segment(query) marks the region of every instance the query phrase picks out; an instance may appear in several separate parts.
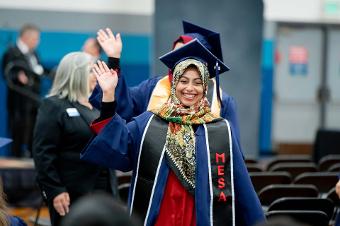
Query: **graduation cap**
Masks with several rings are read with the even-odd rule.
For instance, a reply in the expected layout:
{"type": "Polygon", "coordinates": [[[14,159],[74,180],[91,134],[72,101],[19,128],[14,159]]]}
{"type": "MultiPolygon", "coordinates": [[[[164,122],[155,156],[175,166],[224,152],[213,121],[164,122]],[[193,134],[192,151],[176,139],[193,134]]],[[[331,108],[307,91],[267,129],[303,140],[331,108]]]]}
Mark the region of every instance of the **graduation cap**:
{"type": "Polygon", "coordinates": [[[198,39],[194,39],[181,47],[170,52],[164,55],[159,58],[169,69],[173,70],[179,62],[189,58],[193,58],[198,60],[206,64],[209,70],[210,78],[212,78],[231,69],[226,65],[218,58],[203,45],[198,39]]]}
{"type": "MultiPolygon", "coordinates": [[[[205,46],[196,38],[181,47],[170,52],[164,55],[159,58],[169,69],[173,70],[178,63],[184,60],[189,58],[193,58],[207,64],[208,69],[210,78],[216,77],[216,87],[219,87],[219,75],[231,69],[225,64],[224,64],[222,60],[217,57],[205,46]]],[[[219,88],[217,88],[216,93],[217,93],[217,97],[222,105],[222,100],[219,88]]]]}
{"type": "Polygon", "coordinates": [[[183,21],[183,30],[185,35],[190,36],[194,38],[196,38],[206,47],[219,59],[223,61],[222,51],[221,47],[220,34],[216,32],[207,29],[194,24],[190,23],[186,21],[183,21]]]}
{"type": "Polygon", "coordinates": [[[0,137],[0,148],[3,147],[8,144],[12,142],[12,139],[0,137]]]}

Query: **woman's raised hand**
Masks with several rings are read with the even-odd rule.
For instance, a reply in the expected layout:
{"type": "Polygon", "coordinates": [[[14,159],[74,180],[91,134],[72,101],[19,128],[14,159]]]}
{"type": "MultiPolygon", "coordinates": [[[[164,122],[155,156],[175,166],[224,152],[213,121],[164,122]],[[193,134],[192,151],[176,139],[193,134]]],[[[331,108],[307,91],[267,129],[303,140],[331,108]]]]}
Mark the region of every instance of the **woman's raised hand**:
{"type": "Polygon", "coordinates": [[[120,35],[120,33],[117,33],[116,36],[113,34],[110,28],[106,28],[105,30],[101,29],[97,32],[97,39],[102,48],[108,57],[111,57],[120,58],[122,50],[122,41],[120,35]]]}
{"type": "Polygon", "coordinates": [[[118,81],[118,77],[117,72],[112,69],[109,69],[105,62],[103,61],[99,61],[99,59],[95,65],[94,63],[93,70],[93,71],[96,76],[98,83],[101,88],[103,92],[103,97],[102,101],[105,102],[110,102],[114,101],[115,96],[114,98],[115,89],[117,85],[118,81]]]}

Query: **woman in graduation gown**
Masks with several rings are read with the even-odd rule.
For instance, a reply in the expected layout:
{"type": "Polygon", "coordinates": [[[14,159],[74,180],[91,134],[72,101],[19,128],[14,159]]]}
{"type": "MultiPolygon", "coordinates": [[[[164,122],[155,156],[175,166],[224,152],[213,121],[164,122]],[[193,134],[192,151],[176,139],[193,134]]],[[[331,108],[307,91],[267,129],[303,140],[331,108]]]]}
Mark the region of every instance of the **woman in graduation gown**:
{"type": "Polygon", "coordinates": [[[264,220],[262,208],[251,182],[234,134],[228,121],[211,113],[206,97],[209,74],[215,73],[214,65],[221,73],[229,69],[201,44],[197,39],[184,46],[165,55],[161,59],[169,68],[173,69],[173,80],[169,100],[160,107],[144,113],[135,118],[127,124],[117,113],[110,118],[106,118],[110,113],[104,111],[107,105],[115,105],[115,95],[111,87],[117,85],[117,74],[102,62],[95,66],[98,81],[103,91],[101,117],[91,126],[99,133],[87,146],[82,153],[81,158],[104,166],[126,171],[133,170],[133,175],[129,197],[129,204],[130,214],[139,216],[146,225],[174,226],[197,225],[235,225],[244,226],[253,225],[264,220]]]}

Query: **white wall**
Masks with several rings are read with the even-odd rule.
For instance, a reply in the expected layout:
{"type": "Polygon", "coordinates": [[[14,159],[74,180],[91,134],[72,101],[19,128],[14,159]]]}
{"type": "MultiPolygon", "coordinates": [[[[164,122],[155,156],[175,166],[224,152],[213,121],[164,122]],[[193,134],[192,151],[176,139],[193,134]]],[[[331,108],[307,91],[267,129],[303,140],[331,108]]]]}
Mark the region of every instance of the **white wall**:
{"type": "MultiPolygon", "coordinates": [[[[76,12],[115,13],[142,15],[153,15],[155,8],[155,0],[71,0],[48,0],[50,1],[42,0],[0,0],[0,8],[17,9],[49,10],[54,11],[72,11],[76,12]]],[[[307,22],[321,22],[325,21],[338,22],[340,21],[340,0],[263,0],[265,7],[264,14],[266,21],[284,21],[307,22]],[[330,15],[325,15],[325,6],[332,4],[334,9],[338,8],[334,14],[330,15]]]]}
{"type": "Polygon", "coordinates": [[[326,23],[340,23],[340,0],[263,0],[265,4],[264,16],[267,21],[279,21],[298,22],[321,23],[325,22],[326,23]]]}
{"type": "Polygon", "coordinates": [[[309,21],[309,22],[317,20],[320,16],[320,10],[321,0],[283,0],[285,1],[279,0],[264,0],[265,4],[265,10],[264,12],[266,20],[283,21],[309,21]]]}
{"type": "Polygon", "coordinates": [[[0,0],[0,8],[33,10],[62,11],[86,12],[103,13],[131,14],[138,15],[152,15],[154,12],[154,0],[48,0],[50,1],[42,0],[0,0]]]}

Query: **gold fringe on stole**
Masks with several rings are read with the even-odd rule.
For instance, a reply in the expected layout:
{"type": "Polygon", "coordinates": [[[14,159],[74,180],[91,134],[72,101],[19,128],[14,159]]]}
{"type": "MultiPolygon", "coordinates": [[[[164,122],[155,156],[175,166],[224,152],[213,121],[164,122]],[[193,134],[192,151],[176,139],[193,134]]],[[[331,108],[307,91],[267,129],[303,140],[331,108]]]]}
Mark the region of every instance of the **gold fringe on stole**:
{"type": "Polygon", "coordinates": [[[170,96],[171,86],[168,75],[167,75],[158,81],[154,89],[150,98],[147,110],[150,111],[155,109],[159,109],[164,103],[166,103],[170,96]]]}

